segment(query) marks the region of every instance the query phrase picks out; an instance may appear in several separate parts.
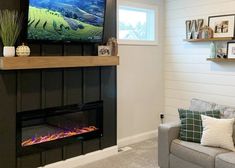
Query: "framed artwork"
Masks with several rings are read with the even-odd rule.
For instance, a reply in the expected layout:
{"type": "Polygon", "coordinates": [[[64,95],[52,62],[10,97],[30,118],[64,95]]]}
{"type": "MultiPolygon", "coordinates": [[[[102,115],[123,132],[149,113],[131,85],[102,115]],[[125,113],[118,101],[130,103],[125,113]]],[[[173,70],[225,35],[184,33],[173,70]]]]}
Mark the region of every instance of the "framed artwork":
{"type": "Polygon", "coordinates": [[[211,15],[208,19],[208,24],[212,29],[214,34],[214,38],[223,37],[234,37],[235,18],[235,14],[231,14],[231,15],[212,16],[211,15]]]}
{"type": "Polygon", "coordinates": [[[217,58],[227,58],[227,48],[217,48],[216,54],[217,58]]]}
{"type": "Polygon", "coordinates": [[[228,42],[227,47],[227,57],[230,58],[235,58],[235,42],[228,42]]]}

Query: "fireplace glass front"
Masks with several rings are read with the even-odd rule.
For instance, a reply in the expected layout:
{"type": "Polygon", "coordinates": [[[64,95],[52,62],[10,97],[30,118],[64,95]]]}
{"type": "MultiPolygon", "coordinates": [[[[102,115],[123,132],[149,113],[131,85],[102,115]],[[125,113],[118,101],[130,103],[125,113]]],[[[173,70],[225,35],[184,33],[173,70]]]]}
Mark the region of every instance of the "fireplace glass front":
{"type": "Polygon", "coordinates": [[[102,136],[102,122],[103,102],[101,101],[89,103],[64,106],[60,107],[48,108],[42,110],[38,110],[21,112],[17,113],[17,154],[20,155],[28,154],[37,151],[43,151],[47,149],[60,146],[80,140],[86,139],[95,138],[102,136]]]}

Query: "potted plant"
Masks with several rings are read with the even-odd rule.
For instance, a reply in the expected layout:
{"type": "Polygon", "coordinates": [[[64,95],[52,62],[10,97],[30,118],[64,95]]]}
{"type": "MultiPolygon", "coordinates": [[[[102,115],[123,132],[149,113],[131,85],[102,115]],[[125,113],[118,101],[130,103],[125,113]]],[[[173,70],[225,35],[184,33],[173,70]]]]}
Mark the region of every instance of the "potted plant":
{"type": "Polygon", "coordinates": [[[4,46],[3,51],[3,56],[7,57],[11,57],[15,56],[15,46],[14,46],[19,35],[22,27],[22,18],[23,18],[21,14],[19,14],[19,12],[15,10],[1,10],[0,13],[0,37],[4,46]]]}

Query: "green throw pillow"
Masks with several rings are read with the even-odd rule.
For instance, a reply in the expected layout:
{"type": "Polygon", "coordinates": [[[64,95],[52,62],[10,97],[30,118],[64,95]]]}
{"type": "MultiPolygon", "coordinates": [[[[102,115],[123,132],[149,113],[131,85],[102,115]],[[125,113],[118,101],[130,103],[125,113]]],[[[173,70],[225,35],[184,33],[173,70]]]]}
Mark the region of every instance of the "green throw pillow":
{"type": "Polygon", "coordinates": [[[201,115],[204,115],[216,118],[220,118],[220,111],[216,110],[214,111],[210,111],[202,112],[179,109],[178,111],[181,122],[180,135],[180,139],[186,141],[201,143],[200,142],[203,130],[202,124],[201,115]]]}

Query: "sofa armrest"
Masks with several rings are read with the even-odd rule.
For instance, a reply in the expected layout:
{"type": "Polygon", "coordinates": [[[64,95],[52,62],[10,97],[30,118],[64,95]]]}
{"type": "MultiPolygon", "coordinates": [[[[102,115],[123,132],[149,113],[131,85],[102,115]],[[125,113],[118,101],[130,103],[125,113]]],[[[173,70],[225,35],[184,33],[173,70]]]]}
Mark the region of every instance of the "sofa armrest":
{"type": "Polygon", "coordinates": [[[171,142],[175,139],[177,139],[179,136],[180,127],[180,123],[169,123],[165,124],[161,124],[158,129],[158,162],[160,167],[163,168],[169,168],[169,158],[171,142]]]}

